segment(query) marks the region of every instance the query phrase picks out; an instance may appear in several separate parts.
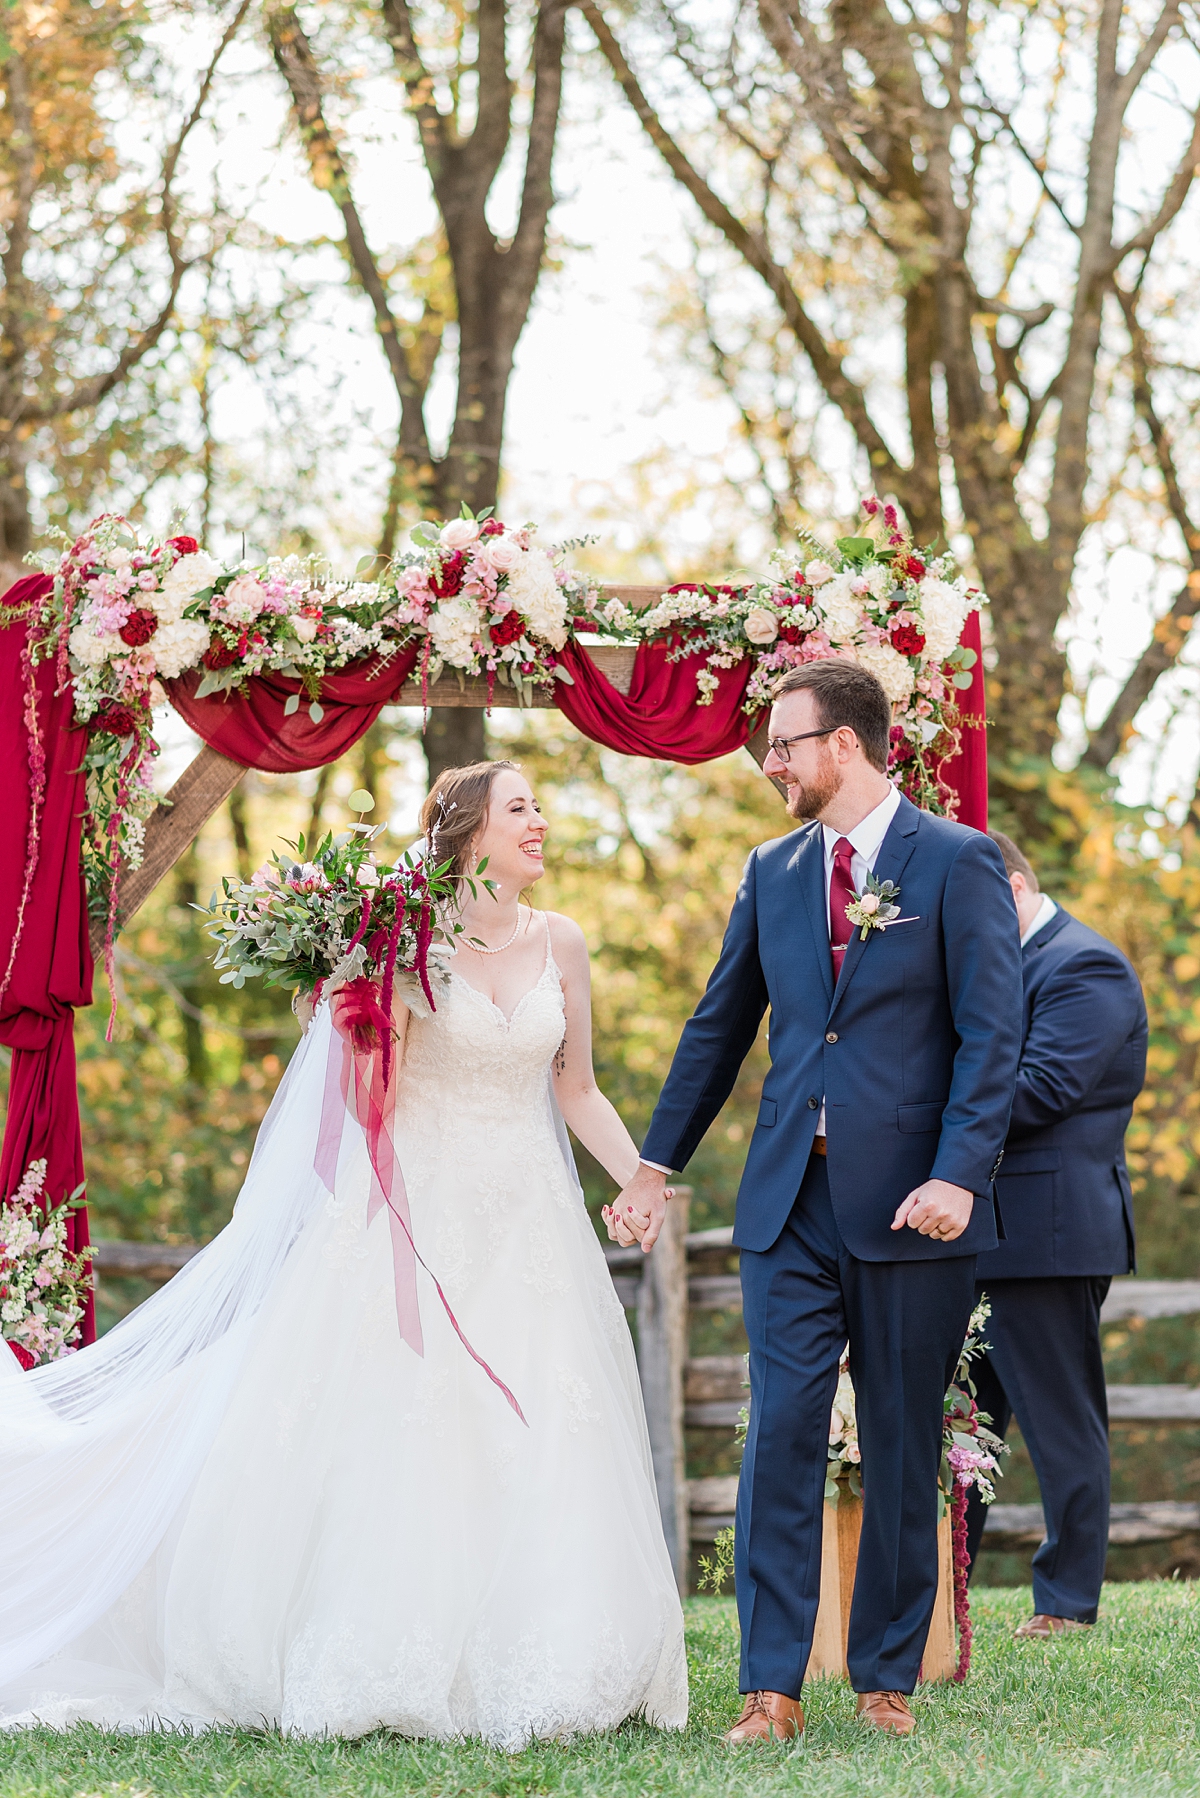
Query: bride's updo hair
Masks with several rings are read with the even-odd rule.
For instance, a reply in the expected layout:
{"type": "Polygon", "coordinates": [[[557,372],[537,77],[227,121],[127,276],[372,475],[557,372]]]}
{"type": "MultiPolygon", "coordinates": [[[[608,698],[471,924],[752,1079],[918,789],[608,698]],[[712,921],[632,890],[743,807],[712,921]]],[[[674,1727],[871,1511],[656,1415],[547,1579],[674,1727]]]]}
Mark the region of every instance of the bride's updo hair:
{"type": "Polygon", "coordinates": [[[494,781],[503,770],[517,770],[518,764],[510,760],[485,761],[444,770],[438,777],[422,805],[420,820],[434,866],[452,860],[451,877],[462,877],[471,874],[472,843],[486,822],[494,781]]]}

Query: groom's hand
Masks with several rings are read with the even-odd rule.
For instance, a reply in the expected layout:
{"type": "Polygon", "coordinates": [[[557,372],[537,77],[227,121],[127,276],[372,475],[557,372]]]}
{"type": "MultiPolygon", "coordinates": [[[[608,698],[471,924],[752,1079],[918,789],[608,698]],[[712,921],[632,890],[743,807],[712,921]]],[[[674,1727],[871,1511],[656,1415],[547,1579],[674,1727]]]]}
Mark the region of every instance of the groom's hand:
{"type": "Polygon", "coordinates": [[[660,1232],[665,1215],[668,1200],[667,1175],[641,1162],[635,1175],[622,1190],[614,1208],[618,1214],[621,1225],[636,1237],[645,1253],[649,1253],[660,1232]]]}
{"type": "Polygon", "coordinates": [[[973,1192],[939,1179],[931,1179],[912,1191],[898,1208],[890,1229],[898,1230],[906,1226],[940,1241],[953,1241],[964,1232],[972,1216],[974,1197],[973,1192]]]}

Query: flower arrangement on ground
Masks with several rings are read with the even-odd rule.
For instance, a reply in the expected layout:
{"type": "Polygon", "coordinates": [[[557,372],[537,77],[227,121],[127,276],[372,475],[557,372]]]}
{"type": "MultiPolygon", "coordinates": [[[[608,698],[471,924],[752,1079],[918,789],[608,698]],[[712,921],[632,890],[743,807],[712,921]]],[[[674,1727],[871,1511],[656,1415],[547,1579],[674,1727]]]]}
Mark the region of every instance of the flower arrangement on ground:
{"type": "Polygon", "coordinates": [[[894,720],[889,772],[909,797],[922,808],[947,815],[954,804],[954,793],[937,777],[940,764],[958,751],[962,722],[955,695],[971,685],[976,654],[958,642],[968,615],[983,602],[982,592],[968,586],[952,556],[918,553],[894,506],[870,497],[863,502],[864,521],[858,535],[839,537],[833,550],[808,533],[772,557],[769,575],[742,585],[704,586],[686,582],[671,588],[659,603],[636,615],[618,599],[600,609],[608,628],[649,641],[671,639],[673,660],[700,654],[704,659],[696,674],[699,705],[711,703],[722,671],[752,656],[756,659],[743,699],[745,712],[756,715],[769,703],[776,680],[791,667],[834,656],[855,660],[876,675],[892,703],[894,720]]]}
{"type": "Polygon", "coordinates": [[[82,1201],[83,1186],[56,1207],[47,1207],[45,1200],[46,1159],[31,1161],[15,1193],[0,1208],[0,1333],[24,1369],[67,1356],[78,1347],[87,1296],[94,1284],[90,1269],[91,1247],[72,1254],[66,1247],[66,1226],[72,1209],[82,1201]]]}

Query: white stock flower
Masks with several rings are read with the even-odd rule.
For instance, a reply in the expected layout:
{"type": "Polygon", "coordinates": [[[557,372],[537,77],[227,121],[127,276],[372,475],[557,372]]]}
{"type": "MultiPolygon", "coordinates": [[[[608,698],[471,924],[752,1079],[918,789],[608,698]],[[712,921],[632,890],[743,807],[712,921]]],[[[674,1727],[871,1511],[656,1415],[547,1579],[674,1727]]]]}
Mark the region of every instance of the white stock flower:
{"type": "Polygon", "coordinates": [[[565,600],[555,578],[553,566],[548,556],[540,550],[532,549],[522,553],[519,561],[509,574],[506,595],[526,619],[534,636],[548,643],[556,650],[561,650],[567,640],[565,600]]]}
{"type": "Polygon", "coordinates": [[[893,704],[906,702],[913,691],[914,672],[909,660],[887,644],[858,646],[854,658],[880,681],[889,700],[893,704]]]}
{"type": "Polygon", "coordinates": [[[152,641],[153,656],[158,674],[165,679],[174,678],[197,663],[208,647],[210,636],[208,625],[198,621],[175,620],[161,624],[152,641]]]}
{"type": "Polygon", "coordinates": [[[176,621],[181,618],[184,607],[198,593],[211,586],[221,572],[221,565],[205,552],[199,551],[182,557],[169,569],[163,578],[160,592],[148,596],[149,603],[160,618],[166,621],[176,621]]]}
{"type": "Polygon", "coordinates": [[[78,661],[88,667],[99,668],[115,653],[122,648],[119,638],[114,635],[97,636],[87,626],[80,624],[71,631],[68,641],[70,654],[78,661]]]}
{"type": "Polygon", "coordinates": [[[853,640],[861,627],[863,610],[861,598],[852,591],[852,584],[856,577],[852,571],[835,575],[831,580],[822,584],[816,603],[831,641],[835,643],[853,640]]]}
{"type": "Polygon", "coordinates": [[[865,577],[868,589],[872,596],[878,599],[883,598],[896,584],[888,567],[884,564],[876,562],[869,565],[865,571],[865,577]]]}
{"type": "Polygon", "coordinates": [[[942,663],[958,643],[968,611],[967,597],[962,588],[933,577],[927,577],[919,583],[918,591],[926,640],[925,656],[937,664],[942,663]]]}
{"type": "Polygon", "coordinates": [[[451,520],[443,526],[439,534],[439,539],[442,546],[452,552],[457,550],[464,549],[479,537],[479,524],[471,519],[460,518],[451,520]]]}
{"type": "Polygon", "coordinates": [[[464,595],[442,601],[429,616],[427,627],[430,637],[439,656],[451,665],[466,668],[473,666],[475,658],[474,640],[480,635],[480,616],[477,607],[464,595]]]}
{"type": "Polygon", "coordinates": [[[745,635],[750,642],[757,645],[767,645],[774,641],[778,635],[779,626],[775,614],[766,608],[755,606],[747,613],[743,627],[745,635]]]}

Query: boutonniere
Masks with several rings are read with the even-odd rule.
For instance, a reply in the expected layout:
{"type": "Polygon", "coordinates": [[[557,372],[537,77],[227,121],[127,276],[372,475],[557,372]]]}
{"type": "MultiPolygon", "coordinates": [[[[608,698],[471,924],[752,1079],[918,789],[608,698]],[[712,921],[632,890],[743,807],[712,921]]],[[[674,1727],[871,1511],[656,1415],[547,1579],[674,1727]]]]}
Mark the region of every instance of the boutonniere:
{"type": "Polygon", "coordinates": [[[879,881],[873,874],[868,873],[864,892],[855,895],[851,903],[846,906],[845,915],[854,927],[859,930],[860,940],[865,941],[872,930],[884,930],[894,923],[916,921],[901,918],[899,905],[895,902],[899,897],[900,888],[890,879],[879,881]]]}

